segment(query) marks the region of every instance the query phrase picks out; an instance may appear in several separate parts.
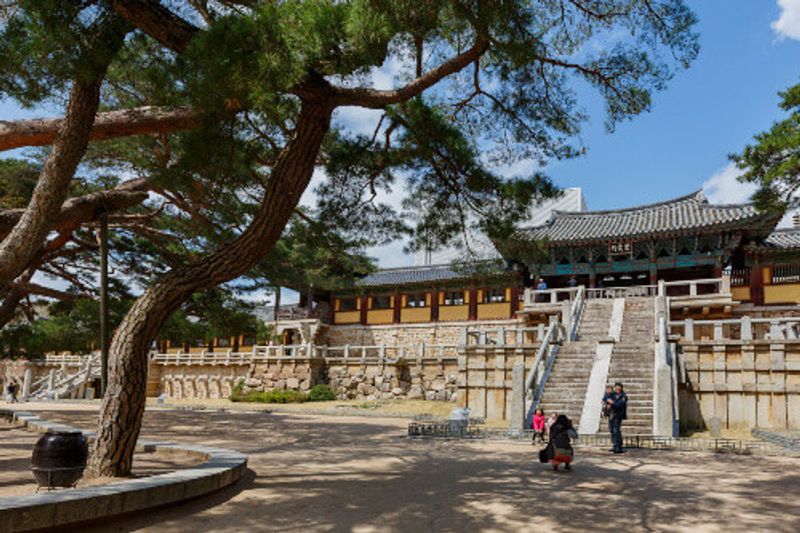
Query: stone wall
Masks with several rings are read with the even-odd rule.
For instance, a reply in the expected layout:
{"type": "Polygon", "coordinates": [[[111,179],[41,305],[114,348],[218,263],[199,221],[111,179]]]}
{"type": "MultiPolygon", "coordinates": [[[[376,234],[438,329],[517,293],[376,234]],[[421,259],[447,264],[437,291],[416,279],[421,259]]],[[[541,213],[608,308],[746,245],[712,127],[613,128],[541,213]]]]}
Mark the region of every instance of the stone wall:
{"type": "Polygon", "coordinates": [[[432,357],[398,361],[394,363],[372,359],[368,360],[335,358],[328,359],[327,373],[330,386],[340,399],[354,399],[371,400],[401,398],[446,401],[455,401],[457,393],[458,371],[456,358],[435,358],[432,357]]]}
{"type": "Polygon", "coordinates": [[[496,329],[501,326],[510,327],[519,327],[523,325],[521,320],[511,320],[452,322],[440,322],[416,324],[400,324],[367,326],[359,325],[342,325],[330,327],[322,336],[323,343],[331,346],[356,345],[367,345],[371,346],[383,344],[388,346],[405,345],[409,346],[446,344],[455,345],[459,343],[462,328],[469,326],[471,331],[496,329]]]}
{"type": "Polygon", "coordinates": [[[158,375],[158,386],[155,391],[155,395],[164,394],[171,399],[223,399],[229,397],[233,388],[240,380],[248,378],[249,366],[245,365],[156,365],[150,364],[150,371],[151,376],[157,371],[158,375]],[[156,370],[156,366],[161,367],[156,370]]]}
{"type": "Polygon", "coordinates": [[[328,383],[340,399],[370,400],[398,398],[456,401],[458,370],[455,358],[436,358],[432,357],[394,362],[379,359],[341,358],[268,358],[265,362],[249,365],[151,365],[151,382],[156,382],[153,395],[165,394],[172,399],[216,399],[229,397],[233,388],[239,381],[244,381],[244,392],[292,389],[306,392],[315,385],[321,383],[328,383]]]}
{"type": "Polygon", "coordinates": [[[747,430],[754,427],[774,429],[800,429],[800,340],[788,340],[777,342],[724,340],[712,341],[684,342],[680,344],[679,363],[680,372],[679,381],[680,422],[682,430],[703,429],[709,426],[709,421],[713,416],[719,419],[723,428],[747,430]]]}
{"type": "Polygon", "coordinates": [[[538,345],[513,346],[481,345],[468,347],[458,360],[459,373],[458,404],[463,407],[469,407],[472,416],[506,420],[511,419],[511,411],[512,405],[511,396],[513,385],[513,365],[518,362],[523,363],[527,374],[535,359],[538,345]]]}

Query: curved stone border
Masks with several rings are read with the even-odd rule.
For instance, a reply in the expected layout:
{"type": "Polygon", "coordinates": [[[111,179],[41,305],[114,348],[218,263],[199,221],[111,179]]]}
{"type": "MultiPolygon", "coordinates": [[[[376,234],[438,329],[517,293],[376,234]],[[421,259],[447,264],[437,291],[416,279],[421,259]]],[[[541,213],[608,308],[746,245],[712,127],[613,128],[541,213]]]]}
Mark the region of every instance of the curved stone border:
{"type": "MultiPolygon", "coordinates": [[[[137,451],[144,452],[163,451],[197,456],[206,461],[197,466],[165,474],[104,485],[0,499],[0,532],[10,532],[44,528],[51,528],[100,519],[153,508],[182,501],[211,493],[234,483],[240,479],[246,470],[247,456],[241,453],[225,449],[165,442],[138,440],[137,451]]],[[[31,430],[42,432],[61,430],[80,431],[69,426],[49,422],[30,412],[0,409],[0,415],[22,423],[31,430]]]]}

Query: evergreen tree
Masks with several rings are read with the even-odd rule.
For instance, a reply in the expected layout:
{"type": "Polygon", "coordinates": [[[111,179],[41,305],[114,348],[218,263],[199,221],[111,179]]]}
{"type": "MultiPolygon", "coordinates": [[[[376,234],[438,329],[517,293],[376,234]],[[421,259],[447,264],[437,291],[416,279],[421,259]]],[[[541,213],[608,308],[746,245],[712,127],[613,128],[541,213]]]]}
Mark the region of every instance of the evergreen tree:
{"type": "MultiPolygon", "coordinates": [[[[473,217],[506,228],[553,188],[543,175],[522,175],[507,180],[492,169],[530,158],[539,162],[576,155],[575,137],[585,116],[575,94],[575,81],[593,86],[605,98],[608,128],[650,108],[652,91],[661,89],[677,67],[687,67],[697,54],[695,19],[682,0],[548,0],[519,2],[386,0],[247,2],[171,2],[168,8],[155,0],[79,2],[21,2],[5,22],[0,37],[0,92],[31,103],[62,95],[70,85],[73,103],[97,100],[77,82],[75,46],[100,33],[88,21],[120,17],[136,30],[117,47],[106,46],[119,60],[100,61],[112,77],[126,65],[145,66],[132,76],[146,98],[136,108],[121,109],[109,98],[110,111],[97,114],[97,128],[79,128],[81,142],[148,133],[165,147],[182,146],[178,158],[168,148],[156,172],[147,175],[157,186],[172,182],[182,189],[182,198],[202,198],[206,207],[194,214],[213,222],[191,244],[192,260],[176,264],[149,284],[118,327],[112,340],[110,378],[89,466],[98,474],[128,475],[144,406],[148,348],[169,315],[193,294],[246,274],[277,245],[316,169],[324,166],[328,178],[320,188],[320,213],[369,229],[394,217],[373,204],[378,192],[405,183],[408,201],[418,220],[411,246],[445,242],[473,217]],[[373,109],[380,117],[371,136],[350,130],[337,116],[341,108],[373,109]],[[369,72],[383,65],[399,65],[394,89],[377,89],[370,84],[369,72]],[[241,198],[258,198],[243,218],[241,198]],[[165,133],[191,129],[174,140],[165,133]]],[[[22,272],[54,221],[40,213],[32,200],[26,210],[38,216],[32,243],[23,247],[10,243],[24,217],[0,247],[5,284],[22,272]]],[[[13,124],[0,134],[0,147],[54,143],[53,158],[64,136],[55,121],[13,124]]],[[[59,186],[75,169],[64,165],[54,181],[44,170],[37,185],[59,186]]],[[[88,77],[92,90],[98,90],[98,70],[88,77]]],[[[110,78],[106,88],[120,82],[110,78]]]]}

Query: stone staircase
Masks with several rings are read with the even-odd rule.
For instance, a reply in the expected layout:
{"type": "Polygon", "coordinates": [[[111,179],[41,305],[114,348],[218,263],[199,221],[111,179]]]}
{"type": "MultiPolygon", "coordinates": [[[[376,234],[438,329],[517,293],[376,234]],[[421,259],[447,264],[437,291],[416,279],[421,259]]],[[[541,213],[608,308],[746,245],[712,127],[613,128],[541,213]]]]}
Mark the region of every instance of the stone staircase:
{"type": "Polygon", "coordinates": [[[608,338],[608,334],[613,305],[613,299],[593,299],[586,301],[583,317],[578,330],[578,340],[566,343],[561,347],[543,391],[542,399],[538,406],[548,415],[553,412],[564,414],[570,418],[575,428],[579,426],[592,366],[598,343],[602,339],[608,338]]]}
{"type": "MultiPolygon", "coordinates": [[[[655,340],[654,327],[655,300],[651,298],[626,298],[624,318],[620,341],[613,348],[607,383],[622,382],[628,398],[627,420],[622,423],[623,435],[652,435],[653,429],[654,345],[655,340]]],[[[601,424],[600,433],[607,429],[601,424]]]]}

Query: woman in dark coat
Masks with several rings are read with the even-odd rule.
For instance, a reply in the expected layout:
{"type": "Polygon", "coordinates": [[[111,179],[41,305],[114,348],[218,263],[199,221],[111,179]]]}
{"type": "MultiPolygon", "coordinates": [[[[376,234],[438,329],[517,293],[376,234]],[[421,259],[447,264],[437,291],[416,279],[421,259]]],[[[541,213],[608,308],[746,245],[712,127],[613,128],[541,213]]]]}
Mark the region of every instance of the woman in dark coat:
{"type": "Polygon", "coordinates": [[[571,470],[570,464],[573,458],[573,449],[571,445],[571,440],[578,437],[577,433],[573,427],[572,423],[566,415],[561,414],[557,417],[556,421],[550,428],[548,445],[546,449],[546,456],[554,471],[557,471],[560,464],[565,464],[565,470],[571,470]]]}

